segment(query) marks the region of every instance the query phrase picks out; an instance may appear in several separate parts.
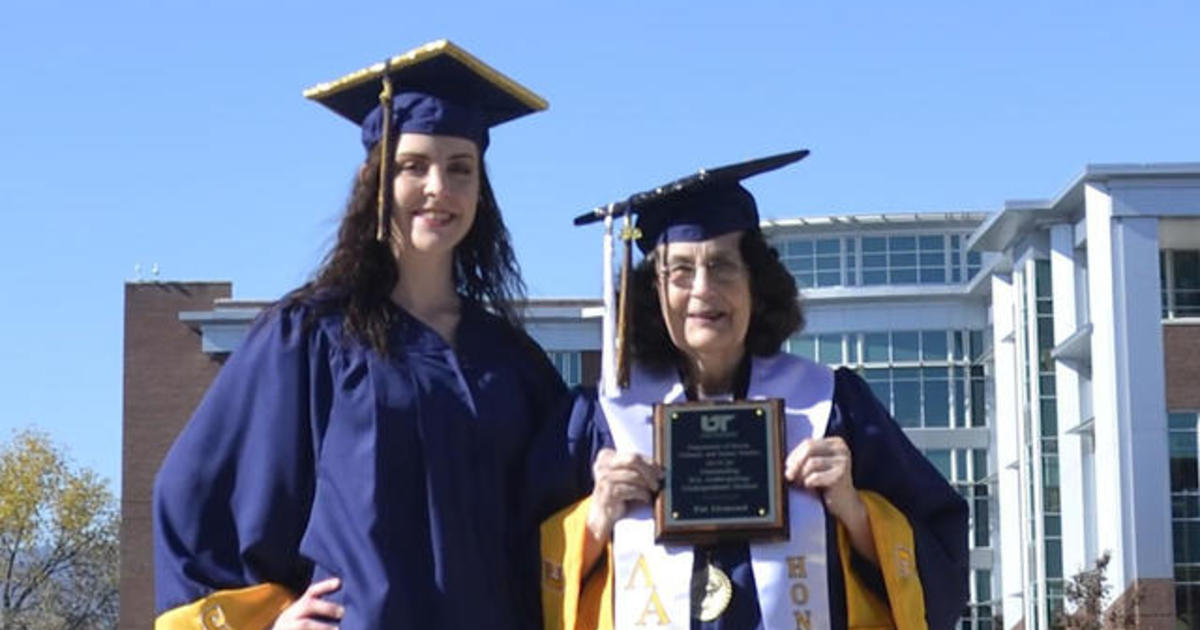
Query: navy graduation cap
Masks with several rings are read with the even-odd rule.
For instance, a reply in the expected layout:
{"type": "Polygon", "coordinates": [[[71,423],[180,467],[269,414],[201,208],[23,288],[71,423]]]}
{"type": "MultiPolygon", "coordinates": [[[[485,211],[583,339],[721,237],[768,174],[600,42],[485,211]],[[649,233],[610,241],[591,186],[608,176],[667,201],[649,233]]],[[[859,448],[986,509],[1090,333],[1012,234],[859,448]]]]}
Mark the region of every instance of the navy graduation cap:
{"type": "Polygon", "coordinates": [[[599,207],[574,219],[574,225],[584,225],[603,220],[606,224],[604,268],[605,330],[602,351],[602,394],[615,397],[619,388],[628,387],[631,361],[627,348],[632,320],[632,254],[631,245],[634,241],[645,255],[664,242],[698,242],[739,230],[758,229],[759,217],[754,197],[739,183],[743,179],[777,169],[805,158],[810,152],[804,149],[709,169],[702,169],[694,174],[655,188],[634,194],[624,200],[599,207]],[[611,261],[612,219],[623,216],[624,224],[620,237],[625,243],[618,304],[614,312],[611,261]],[[633,215],[637,216],[636,225],[631,224],[633,215]]]}
{"type": "Polygon", "coordinates": [[[547,101],[449,41],[443,38],[329,82],[319,84],[304,91],[305,97],[319,102],[362,128],[363,144],[369,150],[384,137],[384,122],[390,123],[392,135],[405,131],[460,136],[476,142],[482,152],[488,145],[488,128],[548,107],[547,101]],[[386,84],[390,84],[391,94],[384,94],[386,84]],[[381,103],[390,100],[391,108],[385,108],[381,103]]]}
{"type": "MultiPolygon", "coordinates": [[[[319,84],[304,91],[304,96],[322,104],[361,127],[363,144],[368,153],[382,143],[380,154],[389,156],[391,143],[400,132],[455,136],[474,141],[481,157],[490,142],[488,128],[548,107],[547,102],[539,96],[443,38],[329,82],[319,84]]],[[[387,184],[379,186],[376,241],[387,241],[387,227],[391,201],[387,184]]],[[[391,182],[392,160],[382,158],[379,162],[379,182],[391,182]]]]}
{"type": "Polygon", "coordinates": [[[623,201],[601,207],[575,218],[574,225],[583,225],[604,219],[608,214],[615,217],[636,214],[637,222],[634,237],[641,251],[646,254],[663,242],[693,242],[705,240],[730,232],[758,227],[759,217],[754,197],[739,183],[742,179],[780,168],[800,160],[809,154],[809,150],[798,150],[711,169],[702,169],[694,174],[646,191],[636,193],[623,201]]]}

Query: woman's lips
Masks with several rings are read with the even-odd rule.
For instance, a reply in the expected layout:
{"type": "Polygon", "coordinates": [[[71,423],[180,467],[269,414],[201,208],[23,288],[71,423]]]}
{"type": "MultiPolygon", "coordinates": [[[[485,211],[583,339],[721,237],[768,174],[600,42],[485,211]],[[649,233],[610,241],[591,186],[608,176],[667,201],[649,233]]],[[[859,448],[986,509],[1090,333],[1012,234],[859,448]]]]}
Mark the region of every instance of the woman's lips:
{"type": "Polygon", "coordinates": [[[441,227],[447,225],[456,219],[456,215],[448,212],[437,210],[421,210],[414,213],[414,217],[424,223],[432,227],[441,227]]]}

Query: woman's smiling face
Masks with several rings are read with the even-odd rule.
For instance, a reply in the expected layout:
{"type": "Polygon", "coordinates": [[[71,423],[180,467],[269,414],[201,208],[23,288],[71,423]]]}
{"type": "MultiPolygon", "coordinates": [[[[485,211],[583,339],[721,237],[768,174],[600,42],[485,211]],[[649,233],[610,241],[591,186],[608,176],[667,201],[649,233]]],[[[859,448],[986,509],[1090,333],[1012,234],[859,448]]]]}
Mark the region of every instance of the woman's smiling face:
{"type": "Polygon", "coordinates": [[[480,192],[480,160],[478,148],[472,141],[460,137],[412,133],[401,133],[396,148],[393,187],[394,210],[391,218],[394,243],[400,253],[450,253],[462,241],[474,221],[480,192]]]}

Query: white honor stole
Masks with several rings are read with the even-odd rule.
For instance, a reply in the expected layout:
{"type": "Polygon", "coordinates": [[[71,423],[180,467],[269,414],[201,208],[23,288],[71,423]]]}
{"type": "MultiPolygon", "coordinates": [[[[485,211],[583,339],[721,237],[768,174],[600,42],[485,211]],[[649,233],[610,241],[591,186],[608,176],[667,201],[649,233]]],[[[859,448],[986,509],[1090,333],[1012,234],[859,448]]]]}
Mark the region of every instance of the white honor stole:
{"type": "MultiPolygon", "coordinates": [[[[818,495],[788,487],[790,540],[780,542],[750,543],[750,556],[765,630],[830,627],[827,570],[825,511],[818,495]]],[[[639,506],[615,524],[613,539],[614,571],[614,629],[662,627],[688,629],[691,623],[690,588],[693,564],[693,546],[684,544],[655,545],[653,512],[651,506],[639,506]]],[[[832,369],[793,355],[779,353],[768,358],[752,358],[747,399],[783,398],[786,420],[786,453],[807,438],[823,436],[831,413],[834,382],[832,369]]],[[[653,458],[653,404],[685,401],[684,387],[673,374],[657,378],[634,365],[630,387],[613,398],[600,397],[617,451],[634,451],[653,458]]]]}

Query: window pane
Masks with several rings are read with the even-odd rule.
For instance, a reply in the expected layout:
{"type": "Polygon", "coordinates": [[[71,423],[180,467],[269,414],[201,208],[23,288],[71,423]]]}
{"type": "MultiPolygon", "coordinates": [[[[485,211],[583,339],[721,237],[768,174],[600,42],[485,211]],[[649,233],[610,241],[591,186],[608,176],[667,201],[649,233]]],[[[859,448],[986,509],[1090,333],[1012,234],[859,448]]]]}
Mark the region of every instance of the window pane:
{"type": "Polygon", "coordinates": [[[841,284],[841,276],[840,271],[822,271],[817,274],[817,286],[824,287],[837,286],[841,284]]]}
{"type": "Polygon", "coordinates": [[[881,270],[879,271],[871,271],[864,269],[862,273],[863,283],[865,285],[877,285],[886,284],[886,272],[881,270]]]}
{"type": "Polygon", "coordinates": [[[838,254],[841,250],[841,243],[840,239],[819,239],[816,243],[816,253],[821,254],[838,254]]]}
{"type": "Polygon", "coordinates": [[[810,240],[794,240],[787,243],[787,253],[790,256],[805,255],[811,255],[813,252],[813,242],[810,240]]]}
{"type": "Polygon", "coordinates": [[[921,250],[939,249],[944,248],[944,237],[941,235],[924,235],[919,238],[919,245],[921,250]]]}
{"type": "Polygon", "coordinates": [[[821,335],[819,338],[819,346],[818,350],[819,362],[831,365],[838,365],[842,363],[842,335],[839,334],[835,335],[821,335]]]}
{"type": "Polygon", "coordinates": [[[813,261],[811,257],[807,257],[805,258],[792,258],[787,260],[785,264],[789,271],[798,272],[796,271],[809,272],[813,271],[813,261]]]}
{"type": "Polygon", "coordinates": [[[914,251],[916,248],[916,239],[912,236],[893,236],[889,238],[889,247],[891,251],[914,251]]]}
{"type": "Polygon", "coordinates": [[[881,268],[885,267],[887,263],[886,254],[863,254],[862,260],[864,268],[881,268]]]}
{"type": "Polygon", "coordinates": [[[1200,289],[1200,251],[1176,250],[1173,253],[1174,289],[1200,289]]]}
{"type": "Polygon", "coordinates": [[[922,353],[922,358],[927,361],[946,361],[948,349],[947,346],[947,335],[945,331],[924,331],[921,333],[922,353]]]}
{"type": "Polygon", "coordinates": [[[920,383],[916,381],[893,381],[893,393],[895,401],[894,408],[894,413],[897,423],[903,427],[920,427],[920,383]]]}
{"type": "Polygon", "coordinates": [[[915,332],[896,332],[892,333],[893,353],[894,361],[915,361],[920,358],[918,349],[919,339],[919,333],[915,332]]]}
{"type": "Polygon", "coordinates": [[[946,282],[945,274],[945,270],[941,268],[933,269],[923,268],[920,270],[919,279],[920,283],[925,284],[940,284],[946,282]]]}
{"type": "MultiPolygon", "coordinates": [[[[950,427],[949,408],[949,389],[947,380],[938,380],[936,381],[925,381],[924,386],[924,400],[925,426],[932,427],[950,427]]],[[[965,477],[965,470],[962,475],[965,477]]]]}
{"type": "Polygon", "coordinates": [[[869,385],[877,398],[885,408],[891,409],[890,402],[891,398],[890,371],[885,368],[881,369],[867,369],[863,370],[863,377],[869,385]]]}
{"type": "Polygon", "coordinates": [[[816,261],[817,261],[816,266],[818,271],[827,271],[831,270],[836,271],[840,270],[840,258],[836,256],[817,256],[816,261]]]}
{"type": "Polygon", "coordinates": [[[909,284],[916,283],[916,269],[893,269],[891,273],[891,282],[898,284],[909,284]]]}
{"type": "Polygon", "coordinates": [[[872,363],[885,363],[889,361],[888,351],[889,349],[888,333],[866,333],[864,337],[865,362],[872,363]]]}
{"type": "Polygon", "coordinates": [[[934,267],[941,268],[944,264],[944,254],[941,252],[928,252],[923,250],[919,257],[920,265],[923,267],[934,267]]]}
{"type": "Polygon", "coordinates": [[[882,237],[862,237],[862,250],[865,252],[882,252],[886,251],[886,239],[882,237]]]}
{"type": "Polygon", "coordinates": [[[889,255],[889,262],[892,267],[915,267],[917,263],[916,260],[916,255],[912,253],[896,253],[894,252],[889,255]]]}
{"type": "Polygon", "coordinates": [[[949,450],[930,450],[925,453],[927,458],[939,471],[948,480],[950,480],[950,468],[951,454],[949,450]]]}
{"type": "Polygon", "coordinates": [[[807,335],[799,335],[791,338],[790,342],[789,351],[794,354],[815,360],[815,337],[807,335]]]}

